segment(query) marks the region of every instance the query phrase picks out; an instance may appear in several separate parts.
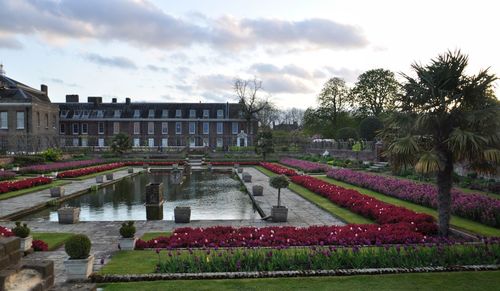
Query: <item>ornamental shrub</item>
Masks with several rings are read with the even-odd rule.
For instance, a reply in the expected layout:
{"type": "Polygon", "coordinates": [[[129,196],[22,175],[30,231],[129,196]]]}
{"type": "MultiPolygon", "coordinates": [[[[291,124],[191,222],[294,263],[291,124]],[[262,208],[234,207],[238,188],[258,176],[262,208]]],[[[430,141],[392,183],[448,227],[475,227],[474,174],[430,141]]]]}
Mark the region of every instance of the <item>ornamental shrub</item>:
{"type": "Polygon", "coordinates": [[[275,176],[270,178],[269,183],[270,186],[274,188],[278,189],[278,207],[280,207],[280,192],[281,188],[285,188],[288,187],[289,183],[289,182],[288,178],[284,175],[278,175],[280,176],[275,176]]]}
{"type": "Polygon", "coordinates": [[[374,117],[369,117],[360,122],[360,126],[359,124],[360,137],[370,141],[374,140],[377,134],[377,132],[383,128],[383,124],[378,118],[374,117]]]}
{"type": "Polygon", "coordinates": [[[65,249],[66,253],[70,256],[70,259],[84,259],[88,258],[90,252],[91,246],[91,242],[89,238],[85,235],[81,234],[77,234],[68,239],[65,244],[65,249]]]}
{"type": "Polygon", "coordinates": [[[351,127],[345,127],[338,130],[336,135],[339,140],[357,139],[358,135],[356,129],[351,127]]]}
{"type": "Polygon", "coordinates": [[[136,232],[136,229],[134,225],[134,221],[127,221],[129,222],[124,222],[119,230],[120,234],[123,238],[133,238],[136,232]]]}
{"type": "Polygon", "coordinates": [[[26,223],[25,223],[21,225],[21,221],[20,223],[19,221],[14,224],[16,225],[12,230],[12,231],[17,237],[24,238],[28,237],[30,233],[30,229],[27,225],[26,223]]]}
{"type": "Polygon", "coordinates": [[[45,161],[51,162],[55,162],[61,160],[62,156],[62,150],[55,148],[48,148],[48,149],[41,153],[40,156],[44,158],[45,161]]]}

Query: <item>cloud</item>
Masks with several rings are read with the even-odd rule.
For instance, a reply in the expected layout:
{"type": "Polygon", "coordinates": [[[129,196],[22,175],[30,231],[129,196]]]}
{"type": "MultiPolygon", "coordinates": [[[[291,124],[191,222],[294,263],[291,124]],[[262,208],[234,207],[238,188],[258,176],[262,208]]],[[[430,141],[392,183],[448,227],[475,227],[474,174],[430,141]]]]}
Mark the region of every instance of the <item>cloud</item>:
{"type": "Polygon", "coordinates": [[[270,74],[271,75],[280,74],[294,76],[299,78],[308,79],[312,79],[312,74],[306,70],[298,66],[292,64],[284,66],[285,67],[280,68],[272,64],[264,63],[257,63],[250,66],[250,71],[260,75],[266,75],[270,74]]]}
{"type": "Polygon", "coordinates": [[[153,65],[148,65],[147,64],[146,69],[151,71],[158,72],[168,73],[169,71],[169,69],[165,67],[161,67],[153,65]]]}
{"type": "Polygon", "coordinates": [[[16,50],[22,49],[23,47],[22,43],[15,38],[7,36],[4,36],[0,34],[0,48],[16,50]]]}
{"type": "Polygon", "coordinates": [[[263,88],[266,92],[273,93],[290,93],[294,94],[301,93],[310,93],[315,91],[302,80],[291,79],[286,77],[274,77],[272,78],[267,78],[263,83],[263,88]]]}
{"type": "Polygon", "coordinates": [[[216,74],[212,75],[207,75],[199,77],[196,82],[197,84],[197,88],[203,90],[215,90],[228,91],[226,92],[232,91],[233,86],[235,79],[236,78],[220,74],[216,74]]]}
{"type": "Polygon", "coordinates": [[[368,46],[368,41],[358,27],[326,19],[314,18],[295,21],[261,18],[257,19],[228,17],[210,18],[200,14],[191,14],[186,18],[173,17],[146,0],[88,0],[84,1],[68,0],[51,1],[47,0],[30,1],[26,0],[0,0],[2,5],[0,12],[0,32],[39,36],[50,42],[61,38],[76,39],[95,39],[103,42],[118,41],[132,44],[141,47],[164,49],[197,45],[207,45],[215,49],[237,50],[252,49],[258,46],[303,46],[332,49],[348,49],[368,46]]]}
{"type": "Polygon", "coordinates": [[[361,70],[357,69],[350,69],[342,67],[343,68],[336,68],[327,66],[327,67],[323,68],[332,76],[330,77],[339,77],[350,83],[354,83],[356,82],[358,77],[362,72],[361,70]]]}
{"type": "Polygon", "coordinates": [[[68,87],[72,87],[77,88],[75,87],[80,87],[80,86],[74,83],[68,83],[61,79],[57,78],[50,78],[46,79],[43,79],[44,81],[59,84],[68,87]]]}
{"type": "Polygon", "coordinates": [[[88,53],[83,56],[85,59],[93,63],[100,65],[119,68],[126,69],[137,69],[137,67],[134,62],[133,62],[127,58],[123,57],[106,57],[93,53],[88,53]]]}

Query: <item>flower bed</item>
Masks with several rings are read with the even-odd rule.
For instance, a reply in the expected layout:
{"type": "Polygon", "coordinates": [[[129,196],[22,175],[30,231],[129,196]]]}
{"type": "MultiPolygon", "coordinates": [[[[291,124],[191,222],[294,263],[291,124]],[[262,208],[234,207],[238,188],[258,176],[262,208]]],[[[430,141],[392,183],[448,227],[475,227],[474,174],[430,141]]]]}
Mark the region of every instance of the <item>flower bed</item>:
{"type": "Polygon", "coordinates": [[[237,162],[239,161],[229,162],[225,162],[219,161],[221,162],[213,161],[208,161],[207,163],[211,164],[214,166],[234,166],[234,164],[238,164],[242,166],[259,165],[259,162],[253,161],[245,161],[237,162]]]}
{"type": "Polygon", "coordinates": [[[251,227],[236,228],[228,226],[220,226],[205,228],[178,228],[168,237],[160,237],[147,241],[137,240],[136,249],[153,248],[189,248],[212,247],[276,247],[326,245],[341,245],[345,246],[360,245],[371,245],[432,242],[436,239],[414,231],[414,226],[408,223],[393,223],[395,224],[377,225],[320,226],[313,226],[305,228],[300,228],[288,226],[280,227],[265,227],[261,228],[251,227]]]}
{"type": "Polygon", "coordinates": [[[33,240],[32,243],[32,247],[34,250],[35,251],[48,251],[48,244],[42,240],[33,240]]]}
{"type": "Polygon", "coordinates": [[[52,178],[42,177],[38,177],[34,178],[30,178],[21,180],[13,181],[8,181],[0,182],[0,194],[23,189],[34,187],[40,185],[48,184],[52,182],[52,178]]]}
{"type": "Polygon", "coordinates": [[[404,222],[411,224],[415,226],[415,230],[424,234],[433,234],[438,230],[432,216],[425,214],[420,214],[402,207],[395,206],[378,200],[374,198],[362,194],[354,190],[346,189],[309,176],[295,176],[291,177],[292,182],[300,185],[328,199],[334,203],[351,211],[373,220],[380,224],[388,224],[404,222]]]}
{"type": "Polygon", "coordinates": [[[261,166],[277,174],[289,176],[294,176],[299,174],[295,171],[295,170],[284,167],[274,163],[265,162],[261,162],[260,165],[261,166]]]}
{"type": "Polygon", "coordinates": [[[1,226],[0,227],[0,236],[9,237],[14,235],[11,229],[1,226]]]}
{"type": "Polygon", "coordinates": [[[73,178],[87,175],[105,171],[112,170],[117,168],[124,167],[127,163],[123,163],[119,162],[120,163],[112,163],[110,164],[91,167],[80,169],[71,170],[59,173],[57,176],[59,178],[73,178]]]}
{"type": "Polygon", "coordinates": [[[289,158],[284,158],[280,160],[280,163],[292,167],[297,168],[305,172],[314,173],[318,173],[327,172],[331,167],[327,165],[319,163],[302,160],[295,159],[289,158]]]}
{"type": "MultiPolygon", "coordinates": [[[[411,181],[361,172],[354,171],[347,169],[333,169],[328,172],[327,176],[331,178],[373,190],[384,194],[390,196],[405,200],[421,205],[437,209],[438,204],[437,197],[437,188],[435,185],[418,183],[411,181]]],[[[479,194],[466,194],[456,189],[452,189],[451,193],[452,197],[452,214],[480,222],[495,227],[500,227],[500,200],[479,194]]]]}
{"type": "Polygon", "coordinates": [[[13,179],[16,175],[16,173],[15,172],[7,171],[0,171],[0,181],[3,181],[13,179]]]}
{"type": "Polygon", "coordinates": [[[63,162],[59,162],[48,164],[36,165],[24,167],[23,166],[20,170],[21,173],[45,173],[65,170],[74,169],[82,167],[90,166],[104,163],[104,160],[100,159],[92,159],[94,160],[73,161],[63,162]]]}
{"type": "Polygon", "coordinates": [[[180,165],[184,164],[184,161],[128,161],[123,163],[127,166],[141,166],[146,164],[150,165],[159,166],[171,166],[175,164],[179,164],[180,165]]]}

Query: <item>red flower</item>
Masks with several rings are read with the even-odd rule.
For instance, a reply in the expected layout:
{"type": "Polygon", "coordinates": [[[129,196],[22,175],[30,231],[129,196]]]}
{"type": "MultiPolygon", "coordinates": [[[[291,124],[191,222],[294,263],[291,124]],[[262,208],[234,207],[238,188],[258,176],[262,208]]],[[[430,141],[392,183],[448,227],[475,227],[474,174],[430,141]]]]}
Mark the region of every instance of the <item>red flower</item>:
{"type": "Polygon", "coordinates": [[[34,178],[30,178],[21,180],[0,182],[0,193],[4,193],[32,187],[40,185],[48,184],[52,182],[52,178],[42,177],[38,177],[34,178]]]}

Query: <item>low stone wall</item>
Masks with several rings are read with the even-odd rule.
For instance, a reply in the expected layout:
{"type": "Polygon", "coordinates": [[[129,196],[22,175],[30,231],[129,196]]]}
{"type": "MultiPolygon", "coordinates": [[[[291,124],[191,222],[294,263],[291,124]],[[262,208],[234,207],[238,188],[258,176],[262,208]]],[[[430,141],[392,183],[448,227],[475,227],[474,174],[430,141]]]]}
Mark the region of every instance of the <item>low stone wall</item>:
{"type": "Polygon", "coordinates": [[[331,149],[325,148],[327,149],[320,149],[310,148],[305,152],[309,153],[322,155],[325,151],[329,152],[330,156],[341,159],[354,159],[366,161],[377,161],[377,156],[375,151],[361,151],[357,152],[350,150],[345,150],[331,149]]]}

